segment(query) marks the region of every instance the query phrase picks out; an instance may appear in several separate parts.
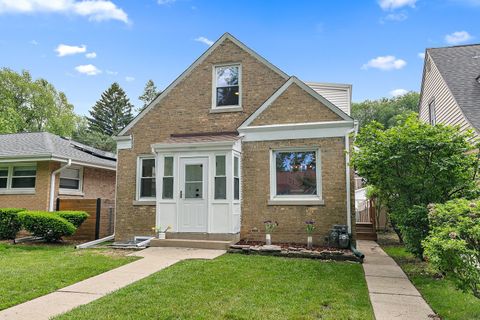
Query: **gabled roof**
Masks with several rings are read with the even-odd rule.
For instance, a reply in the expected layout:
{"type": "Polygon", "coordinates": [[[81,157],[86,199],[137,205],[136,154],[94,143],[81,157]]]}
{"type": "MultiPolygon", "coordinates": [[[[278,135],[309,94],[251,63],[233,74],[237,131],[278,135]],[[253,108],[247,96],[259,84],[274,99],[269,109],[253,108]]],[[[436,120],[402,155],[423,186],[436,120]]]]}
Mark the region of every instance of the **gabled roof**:
{"type": "Polygon", "coordinates": [[[343,111],[310,87],[300,80],[294,76],[292,76],[269,98],[248,118],[242,124],[239,128],[242,129],[247,127],[263,112],[289,88],[292,84],[296,84],[303,90],[319,101],[324,105],[346,121],[353,121],[353,119],[343,111]]]}
{"type": "Polygon", "coordinates": [[[26,160],[30,159],[59,160],[66,160],[71,159],[73,163],[89,166],[116,169],[116,155],[112,153],[100,150],[75,141],[69,140],[47,132],[37,132],[35,133],[26,133],[6,134],[0,135],[0,161],[5,162],[5,161],[22,159],[26,160]]]}
{"type": "Polygon", "coordinates": [[[476,80],[480,75],[480,43],[473,45],[469,45],[439,48],[433,48],[427,49],[427,53],[431,58],[445,81],[458,105],[469,122],[478,130],[480,130],[480,83],[476,80]]]}
{"type": "Polygon", "coordinates": [[[229,32],[225,33],[211,46],[191,65],[177,78],[159,95],[141,112],[117,135],[120,136],[125,135],[145,114],[157,104],[165,97],[166,97],[173,88],[187,76],[200,64],[221,44],[228,39],[247,52],[255,58],[287,80],[289,76],[277,67],[261,56],[230,34],[228,33],[229,32]]]}

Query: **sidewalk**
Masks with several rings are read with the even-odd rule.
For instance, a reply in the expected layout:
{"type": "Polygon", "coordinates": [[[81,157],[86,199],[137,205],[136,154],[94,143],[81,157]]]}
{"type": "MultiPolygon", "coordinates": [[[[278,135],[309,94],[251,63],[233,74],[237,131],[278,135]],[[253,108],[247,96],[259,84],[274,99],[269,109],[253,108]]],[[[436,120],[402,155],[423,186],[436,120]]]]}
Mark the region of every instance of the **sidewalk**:
{"type": "Polygon", "coordinates": [[[213,250],[182,248],[151,247],[131,255],[144,257],[139,260],[90,278],[48,294],[2,311],[0,311],[0,320],[8,320],[47,320],[54,316],[64,313],[76,307],[93,301],[143,278],[185,259],[213,259],[225,253],[223,250],[213,250]]]}
{"type": "Polygon", "coordinates": [[[431,319],[435,314],[396,262],[385,253],[377,243],[373,241],[359,240],[356,245],[360,251],[365,254],[365,258],[363,266],[368,287],[370,299],[373,307],[375,316],[377,320],[387,320],[391,319],[400,320],[420,320],[431,319]]]}

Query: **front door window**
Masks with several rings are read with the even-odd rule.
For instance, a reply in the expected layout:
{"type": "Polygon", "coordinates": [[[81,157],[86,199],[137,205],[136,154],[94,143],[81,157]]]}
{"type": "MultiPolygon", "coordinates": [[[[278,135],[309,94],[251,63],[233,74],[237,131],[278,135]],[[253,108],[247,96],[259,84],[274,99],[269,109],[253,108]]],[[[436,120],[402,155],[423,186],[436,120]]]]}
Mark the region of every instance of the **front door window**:
{"type": "Polygon", "coordinates": [[[185,199],[203,199],[203,164],[185,164],[185,199]]]}

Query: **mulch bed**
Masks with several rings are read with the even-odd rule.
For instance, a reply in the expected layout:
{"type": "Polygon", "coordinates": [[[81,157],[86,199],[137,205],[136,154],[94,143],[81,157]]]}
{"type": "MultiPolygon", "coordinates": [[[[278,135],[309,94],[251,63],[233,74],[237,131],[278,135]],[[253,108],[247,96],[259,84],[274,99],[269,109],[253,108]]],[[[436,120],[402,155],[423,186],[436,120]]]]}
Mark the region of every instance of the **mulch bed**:
{"type": "Polygon", "coordinates": [[[355,256],[351,250],[330,247],[316,246],[308,250],[306,244],[280,243],[276,243],[273,245],[267,245],[263,242],[257,241],[246,241],[242,240],[230,246],[228,253],[254,254],[298,258],[304,258],[326,260],[359,262],[363,264],[363,259],[355,256]]]}

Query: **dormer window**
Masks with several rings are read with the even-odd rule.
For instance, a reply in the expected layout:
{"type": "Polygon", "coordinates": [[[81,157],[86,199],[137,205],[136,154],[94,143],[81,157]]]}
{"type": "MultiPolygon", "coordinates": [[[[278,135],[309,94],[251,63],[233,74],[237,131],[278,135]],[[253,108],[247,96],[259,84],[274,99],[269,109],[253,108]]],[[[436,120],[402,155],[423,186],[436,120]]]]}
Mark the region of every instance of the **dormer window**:
{"type": "Polygon", "coordinates": [[[231,65],[222,65],[214,67],[214,81],[213,104],[212,109],[236,109],[241,108],[241,64],[233,64],[231,65]]]}

